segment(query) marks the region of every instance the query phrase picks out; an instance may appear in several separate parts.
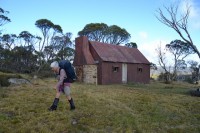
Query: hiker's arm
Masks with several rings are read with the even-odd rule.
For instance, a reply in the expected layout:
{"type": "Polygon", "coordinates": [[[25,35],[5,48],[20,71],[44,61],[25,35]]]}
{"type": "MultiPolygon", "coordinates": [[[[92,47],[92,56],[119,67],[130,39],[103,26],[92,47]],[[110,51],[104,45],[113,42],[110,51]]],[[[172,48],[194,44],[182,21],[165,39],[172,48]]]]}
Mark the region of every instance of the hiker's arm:
{"type": "Polygon", "coordinates": [[[56,89],[59,89],[60,85],[64,84],[63,83],[63,79],[64,81],[65,75],[66,75],[64,70],[62,68],[60,72],[60,77],[58,82],[56,86],[56,89]]]}

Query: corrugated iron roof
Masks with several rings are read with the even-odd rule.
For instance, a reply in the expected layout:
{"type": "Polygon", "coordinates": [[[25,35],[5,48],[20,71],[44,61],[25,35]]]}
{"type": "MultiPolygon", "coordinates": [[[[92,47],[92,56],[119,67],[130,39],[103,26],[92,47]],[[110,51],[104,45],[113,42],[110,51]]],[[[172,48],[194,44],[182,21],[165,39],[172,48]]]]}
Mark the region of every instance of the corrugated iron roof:
{"type": "Polygon", "coordinates": [[[131,63],[137,63],[150,64],[150,63],[140,51],[136,48],[130,48],[125,46],[121,46],[109,44],[99,42],[89,41],[89,42],[91,45],[95,50],[99,56],[103,61],[114,62],[131,63]]]}

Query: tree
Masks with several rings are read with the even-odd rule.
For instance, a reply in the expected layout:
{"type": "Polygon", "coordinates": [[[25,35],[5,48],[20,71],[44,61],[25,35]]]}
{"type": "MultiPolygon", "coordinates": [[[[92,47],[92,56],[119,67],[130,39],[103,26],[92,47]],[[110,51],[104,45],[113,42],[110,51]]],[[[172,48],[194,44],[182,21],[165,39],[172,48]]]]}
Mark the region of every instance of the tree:
{"type": "Polygon", "coordinates": [[[104,42],[104,38],[106,37],[106,30],[108,29],[108,25],[104,23],[89,23],[91,24],[87,24],[83,29],[83,30],[78,32],[78,35],[81,36],[87,36],[89,40],[95,41],[104,42]]]}
{"type": "MultiPolygon", "coordinates": [[[[7,23],[12,21],[6,16],[8,12],[9,13],[10,12],[3,10],[5,9],[0,8],[0,26],[2,26],[7,23]]],[[[1,31],[1,30],[0,29],[0,31],[1,31]]]]}
{"type": "Polygon", "coordinates": [[[166,14],[165,15],[163,11],[160,7],[158,10],[158,16],[156,16],[159,21],[165,25],[171,28],[185,41],[185,45],[189,45],[199,57],[200,59],[200,53],[194,44],[188,29],[188,20],[190,13],[190,7],[188,4],[186,7],[186,12],[184,14],[180,15],[180,13],[178,11],[178,5],[174,4],[168,7],[164,6],[164,8],[166,12],[166,14]]]}
{"type": "Polygon", "coordinates": [[[44,19],[40,19],[38,20],[37,20],[35,24],[37,28],[39,28],[41,30],[43,37],[43,41],[42,46],[39,46],[39,51],[42,51],[44,49],[45,45],[47,46],[49,45],[49,41],[52,40],[50,39],[54,37],[56,33],[62,33],[62,28],[58,25],[54,25],[50,20],[44,19]]]}
{"type": "Polygon", "coordinates": [[[177,71],[178,69],[182,69],[186,67],[187,66],[184,60],[188,55],[193,54],[194,54],[194,50],[192,49],[190,45],[188,45],[184,42],[180,40],[173,40],[175,41],[171,41],[170,44],[166,44],[166,50],[167,50],[173,55],[174,59],[173,73],[172,80],[176,80],[177,76],[177,71]]]}
{"type": "Polygon", "coordinates": [[[37,72],[39,72],[44,65],[45,65],[49,58],[46,58],[45,60],[45,56],[44,54],[46,53],[47,54],[50,52],[47,52],[51,46],[50,46],[52,42],[51,42],[56,35],[58,34],[62,34],[62,28],[58,25],[56,25],[49,20],[45,19],[40,19],[35,22],[36,27],[40,29],[42,33],[43,37],[44,38],[38,38],[42,41],[39,42],[39,50],[37,51],[36,52],[39,58],[39,66],[41,67],[39,67],[37,72]],[[45,52],[44,51],[45,49],[45,52]]]}
{"type": "Polygon", "coordinates": [[[154,79],[154,72],[158,69],[156,64],[155,64],[151,62],[150,65],[150,69],[151,73],[150,71],[151,75],[150,74],[151,79],[154,79]]]}
{"type": "Polygon", "coordinates": [[[124,29],[123,29],[116,25],[108,26],[107,24],[103,23],[90,23],[85,26],[82,31],[79,31],[78,34],[80,36],[87,36],[89,40],[93,41],[97,41],[105,43],[115,44],[118,45],[122,43],[126,43],[129,39],[130,38],[130,34],[124,29]]]}
{"type": "Polygon", "coordinates": [[[198,64],[198,62],[190,60],[191,61],[188,61],[189,66],[190,64],[190,68],[192,72],[192,79],[193,83],[198,83],[199,77],[200,64],[198,64]]]}
{"type": "Polygon", "coordinates": [[[17,36],[14,34],[4,34],[1,38],[0,36],[1,44],[2,45],[4,46],[2,47],[9,49],[10,51],[13,47],[14,49],[16,38],[17,40],[17,36]]]}
{"type": "Polygon", "coordinates": [[[161,74],[164,79],[165,83],[170,83],[171,81],[171,76],[170,71],[171,67],[167,65],[166,53],[162,50],[161,46],[158,46],[158,48],[156,50],[158,58],[158,62],[161,67],[164,71],[164,74],[161,74]]]}
{"type": "Polygon", "coordinates": [[[31,45],[27,46],[17,46],[13,49],[11,50],[12,54],[12,56],[10,58],[11,61],[16,63],[12,64],[14,65],[9,66],[9,67],[18,72],[26,72],[30,73],[31,72],[37,68],[36,63],[37,65],[37,56],[33,54],[34,49],[35,50],[33,46],[31,45]]]}
{"type": "Polygon", "coordinates": [[[125,46],[132,48],[137,48],[137,44],[133,42],[129,42],[131,43],[126,43],[125,46]]]}
{"type": "Polygon", "coordinates": [[[23,31],[19,34],[18,38],[20,39],[20,44],[24,46],[34,45],[33,44],[33,38],[35,38],[32,34],[27,31],[23,31]]]}
{"type": "Polygon", "coordinates": [[[63,34],[60,36],[56,36],[52,39],[51,44],[50,46],[46,47],[45,46],[45,51],[46,55],[48,55],[49,60],[55,59],[56,58],[60,60],[68,59],[70,60],[74,54],[74,49],[70,48],[72,45],[71,36],[73,35],[70,33],[65,33],[67,34],[63,34]]]}
{"type": "Polygon", "coordinates": [[[106,43],[114,44],[119,45],[119,44],[128,42],[129,38],[130,38],[130,34],[123,28],[123,29],[116,25],[113,25],[107,28],[109,29],[106,30],[106,34],[107,38],[106,39],[106,43]]]}

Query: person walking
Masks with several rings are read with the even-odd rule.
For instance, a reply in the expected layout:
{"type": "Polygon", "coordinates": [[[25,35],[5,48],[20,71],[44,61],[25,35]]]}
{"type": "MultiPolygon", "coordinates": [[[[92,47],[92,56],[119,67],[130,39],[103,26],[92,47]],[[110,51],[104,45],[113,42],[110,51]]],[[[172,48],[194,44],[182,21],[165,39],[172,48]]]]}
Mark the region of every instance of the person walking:
{"type": "MultiPolygon", "coordinates": [[[[69,72],[65,72],[68,70],[64,70],[66,69],[60,67],[58,62],[57,61],[53,61],[55,62],[52,62],[50,66],[53,72],[59,76],[58,79],[58,81],[55,87],[56,91],[56,95],[52,105],[51,107],[47,110],[52,111],[56,110],[59,102],[59,98],[62,92],[63,93],[65,94],[67,99],[69,102],[70,106],[70,110],[75,110],[75,105],[73,100],[71,96],[70,95],[70,81],[71,81],[68,76],[67,73],[69,72]]],[[[69,62],[65,61],[62,61],[64,62],[71,63],[68,61],[69,62]]]]}

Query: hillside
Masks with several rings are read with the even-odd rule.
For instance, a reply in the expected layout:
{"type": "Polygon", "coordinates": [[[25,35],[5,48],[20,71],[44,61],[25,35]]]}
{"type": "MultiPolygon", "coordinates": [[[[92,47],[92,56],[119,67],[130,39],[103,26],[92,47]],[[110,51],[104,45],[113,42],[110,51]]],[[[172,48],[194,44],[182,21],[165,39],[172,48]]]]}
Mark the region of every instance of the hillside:
{"type": "Polygon", "coordinates": [[[152,133],[163,133],[167,132],[176,133],[182,132],[189,133],[200,133],[200,102],[199,97],[192,97],[187,94],[189,88],[194,88],[189,84],[184,84],[176,83],[169,85],[158,83],[153,83],[145,85],[134,84],[122,85],[99,85],[99,86],[76,83],[72,85],[72,96],[77,107],[75,111],[70,111],[68,103],[63,94],[61,97],[58,109],[54,112],[50,112],[46,109],[51,105],[54,98],[55,92],[53,88],[56,81],[55,79],[47,79],[39,80],[32,81],[34,85],[27,85],[13,86],[5,88],[0,88],[0,132],[10,133],[15,132],[19,133],[30,132],[54,133],[83,132],[119,132],[152,133]]]}

